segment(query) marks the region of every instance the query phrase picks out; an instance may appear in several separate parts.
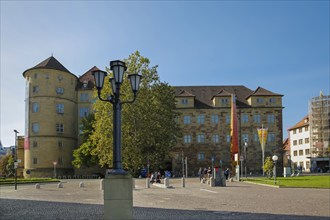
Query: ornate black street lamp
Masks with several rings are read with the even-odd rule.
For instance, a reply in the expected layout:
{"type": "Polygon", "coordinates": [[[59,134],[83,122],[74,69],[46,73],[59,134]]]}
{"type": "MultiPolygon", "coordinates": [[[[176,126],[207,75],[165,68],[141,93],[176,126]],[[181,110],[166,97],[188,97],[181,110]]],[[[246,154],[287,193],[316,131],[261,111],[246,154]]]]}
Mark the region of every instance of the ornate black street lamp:
{"type": "Polygon", "coordinates": [[[112,90],[112,94],[106,99],[101,98],[101,92],[107,72],[100,70],[91,71],[94,76],[95,83],[98,93],[98,97],[101,101],[110,102],[113,106],[113,164],[113,168],[109,174],[127,174],[125,170],[123,170],[122,166],[121,143],[121,114],[122,104],[128,103],[132,103],[135,101],[137,93],[139,89],[140,81],[142,76],[138,74],[131,74],[127,76],[130,81],[132,90],[134,96],[133,100],[121,102],[120,97],[120,88],[123,82],[123,76],[127,68],[124,62],[119,60],[115,60],[110,62],[110,69],[113,73],[113,77],[109,80],[112,90]]]}

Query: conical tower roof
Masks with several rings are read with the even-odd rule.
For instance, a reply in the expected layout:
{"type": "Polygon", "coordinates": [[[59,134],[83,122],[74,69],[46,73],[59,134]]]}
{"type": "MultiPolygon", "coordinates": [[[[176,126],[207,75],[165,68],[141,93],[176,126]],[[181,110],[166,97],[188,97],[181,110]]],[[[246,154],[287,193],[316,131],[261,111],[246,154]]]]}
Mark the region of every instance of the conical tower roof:
{"type": "Polygon", "coordinates": [[[23,72],[23,76],[25,77],[25,73],[30,70],[37,69],[50,69],[57,70],[73,74],[70,71],[64,67],[55,57],[52,56],[48,58],[35,66],[34,67],[27,70],[23,72]]]}

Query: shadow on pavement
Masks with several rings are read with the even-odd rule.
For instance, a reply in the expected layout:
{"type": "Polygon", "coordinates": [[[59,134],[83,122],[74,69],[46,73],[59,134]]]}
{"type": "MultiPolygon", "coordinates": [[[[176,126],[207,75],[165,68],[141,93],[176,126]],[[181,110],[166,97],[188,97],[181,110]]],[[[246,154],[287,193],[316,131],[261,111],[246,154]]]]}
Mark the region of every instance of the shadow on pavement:
{"type": "MultiPolygon", "coordinates": [[[[87,204],[43,201],[25,200],[1,199],[0,202],[0,206],[1,220],[10,219],[23,219],[27,220],[34,219],[42,219],[46,220],[57,219],[66,219],[70,220],[77,219],[84,219],[99,220],[103,219],[103,205],[87,204]]],[[[261,213],[230,212],[226,211],[191,210],[168,209],[139,207],[134,207],[134,219],[148,220],[149,219],[184,219],[188,220],[193,219],[258,219],[280,219],[305,220],[309,219],[318,220],[328,220],[330,217],[308,216],[288,215],[284,215],[261,213]]]]}

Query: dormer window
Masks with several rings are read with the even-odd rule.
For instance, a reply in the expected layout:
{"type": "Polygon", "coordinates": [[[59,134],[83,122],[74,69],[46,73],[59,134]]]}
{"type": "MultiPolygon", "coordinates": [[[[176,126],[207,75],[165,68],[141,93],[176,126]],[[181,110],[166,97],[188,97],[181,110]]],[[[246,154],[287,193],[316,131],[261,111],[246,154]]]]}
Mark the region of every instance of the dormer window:
{"type": "Polygon", "coordinates": [[[258,104],[262,104],[264,101],[264,99],[262,98],[257,98],[257,102],[258,104]]]}
{"type": "Polygon", "coordinates": [[[181,99],[181,104],[186,105],[188,104],[188,99],[181,99]]]}
{"type": "Polygon", "coordinates": [[[270,99],[269,97],[269,102],[273,104],[277,103],[276,102],[276,101],[275,97],[271,97],[270,99]]]}
{"type": "Polygon", "coordinates": [[[88,83],[89,82],[85,80],[84,82],[83,80],[83,88],[87,88],[88,83]]]}
{"type": "Polygon", "coordinates": [[[222,104],[228,104],[228,98],[222,98],[221,101],[222,104]]]}

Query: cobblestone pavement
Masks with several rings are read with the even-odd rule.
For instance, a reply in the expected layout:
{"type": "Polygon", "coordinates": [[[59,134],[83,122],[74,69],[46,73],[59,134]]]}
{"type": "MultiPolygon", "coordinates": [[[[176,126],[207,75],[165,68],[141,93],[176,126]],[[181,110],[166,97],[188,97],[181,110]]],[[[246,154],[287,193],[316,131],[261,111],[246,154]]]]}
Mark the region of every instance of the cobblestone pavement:
{"type": "MultiPolygon", "coordinates": [[[[186,180],[186,188],[182,188],[180,179],[171,179],[170,183],[174,188],[166,189],[153,186],[146,190],[145,178],[135,180],[134,199],[134,219],[298,219],[330,219],[330,189],[275,188],[246,183],[236,182],[227,183],[227,187],[210,187],[193,178],[186,180]]],[[[100,180],[62,180],[64,188],[57,188],[57,184],[41,184],[40,189],[35,189],[35,185],[18,185],[18,189],[14,191],[14,186],[0,186],[0,219],[103,219],[103,192],[100,188],[100,180]],[[84,182],[85,188],[79,188],[79,182],[84,182]]]]}

